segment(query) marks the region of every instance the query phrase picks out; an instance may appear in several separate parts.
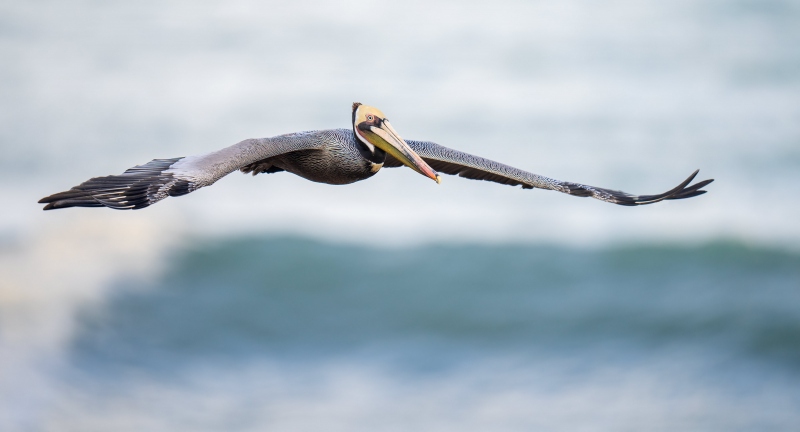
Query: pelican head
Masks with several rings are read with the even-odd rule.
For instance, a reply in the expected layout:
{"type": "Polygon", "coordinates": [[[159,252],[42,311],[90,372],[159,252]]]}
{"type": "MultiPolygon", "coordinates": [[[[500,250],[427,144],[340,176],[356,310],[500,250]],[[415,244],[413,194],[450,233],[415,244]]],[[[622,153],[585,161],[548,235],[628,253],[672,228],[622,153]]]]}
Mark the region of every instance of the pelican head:
{"type": "Polygon", "coordinates": [[[415,152],[406,143],[393,128],[384,114],[376,108],[355,102],[353,106],[353,129],[356,137],[374,153],[376,147],[391,155],[405,165],[419,173],[434,180],[439,183],[440,179],[437,173],[415,152]]]}

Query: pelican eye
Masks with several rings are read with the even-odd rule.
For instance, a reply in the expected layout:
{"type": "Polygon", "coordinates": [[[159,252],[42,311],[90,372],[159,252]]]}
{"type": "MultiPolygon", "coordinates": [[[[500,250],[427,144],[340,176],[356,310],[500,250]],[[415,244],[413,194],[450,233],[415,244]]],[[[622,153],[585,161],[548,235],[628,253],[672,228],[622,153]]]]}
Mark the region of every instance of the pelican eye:
{"type": "Polygon", "coordinates": [[[372,121],[374,120],[374,116],[372,115],[368,115],[367,118],[368,121],[372,121]]]}

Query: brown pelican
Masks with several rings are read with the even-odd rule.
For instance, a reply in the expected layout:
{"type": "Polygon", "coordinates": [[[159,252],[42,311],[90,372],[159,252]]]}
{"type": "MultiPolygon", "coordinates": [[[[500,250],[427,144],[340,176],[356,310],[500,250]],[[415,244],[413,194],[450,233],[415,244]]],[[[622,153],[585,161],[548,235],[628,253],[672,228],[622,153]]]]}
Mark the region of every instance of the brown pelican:
{"type": "Polygon", "coordinates": [[[54,194],[38,201],[45,204],[44,210],[72,207],[107,207],[115,209],[142,209],[169,196],[181,196],[210,185],[235,170],[254,174],[287,171],[312,181],[331,184],[347,184],[373,177],[382,167],[399,167],[403,165],[440,183],[438,172],[473,179],[490,181],[529,189],[536,188],[553,190],[580,197],[591,197],[615,204],[632,206],[697,196],[707,192],[700,189],[714,181],[710,179],[690,185],[698,170],[673,189],[657,195],[634,195],[623,192],[552,179],[426,141],[403,140],[379,109],[354,102],[352,109],[352,128],[293,133],[270,138],[248,139],[221,150],[203,155],[156,160],[129,169],[120,175],[93,178],[67,191],[54,194]]]}

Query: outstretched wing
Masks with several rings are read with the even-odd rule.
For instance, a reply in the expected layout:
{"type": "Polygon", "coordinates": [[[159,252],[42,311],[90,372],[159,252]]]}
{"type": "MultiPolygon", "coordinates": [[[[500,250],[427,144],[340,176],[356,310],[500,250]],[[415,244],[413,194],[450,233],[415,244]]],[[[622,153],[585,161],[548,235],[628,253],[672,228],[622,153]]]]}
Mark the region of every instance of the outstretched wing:
{"type": "Polygon", "coordinates": [[[169,196],[180,196],[212,184],[224,176],[236,170],[269,158],[294,151],[321,149],[329,137],[324,130],[284,135],[272,138],[249,139],[221,150],[203,155],[165,159],[156,159],[148,163],[131,168],[119,175],[93,178],[64,192],[57,193],[42,199],[38,202],[45,204],[44,210],[72,207],[107,207],[120,210],[145,208],[169,196]]]}
{"type": "MultiPolygon", "coordinates": [[[[675,188],[661,194],[653,195],[635,195],[620,191],[561,181],[535,174],[487,159],[445,147],[432,142],[406,140],[409,146],[416,152],[435,170],[439,172],[471,179],[490,181],[513,186],[520,185],[525,189],[537,188],[554,190],[576,196],[593,198],[620,205],[632,206],[649,204],[664,200],[680,199],[692,197],[706,193],[702,188],[712,182],[713,178],[689,185],[699,171],[696,171],[675,188]]],[[[388,155],[383,167],[398,167],[402,165],[399,161],[388,155]]]]}

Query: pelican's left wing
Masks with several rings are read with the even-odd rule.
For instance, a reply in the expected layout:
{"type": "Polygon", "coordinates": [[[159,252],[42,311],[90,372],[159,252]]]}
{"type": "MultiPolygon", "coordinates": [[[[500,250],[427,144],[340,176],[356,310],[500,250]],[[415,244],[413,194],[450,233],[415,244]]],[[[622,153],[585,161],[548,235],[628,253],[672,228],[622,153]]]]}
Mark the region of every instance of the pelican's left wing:
{"type": "MultiPolygon", "coordinates": [[[[561,181],[535,174],[487,159],[445,147],[429,141],[420,141],[406,140],[409,146],[417,153],[435,170],[439,172],[471,179],[490,181],[514,186],[520,185],[525,189],[537,188],[554,190],[576,196],[593,198],[620,205],[631,206],[649,204],[664,200],[689,198],[706,193],[702,188],[712,182],[713,178],[689,185],[699,171],[696,171],[680,184],[667,192],[655,195],[635,195],[624,192],[569,182],[561,181]]],[[[388,154],[384,167],[398,167],[403,165],[388,154]]]]}

